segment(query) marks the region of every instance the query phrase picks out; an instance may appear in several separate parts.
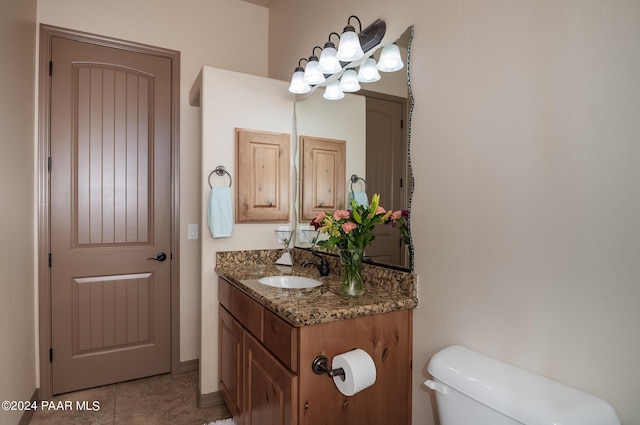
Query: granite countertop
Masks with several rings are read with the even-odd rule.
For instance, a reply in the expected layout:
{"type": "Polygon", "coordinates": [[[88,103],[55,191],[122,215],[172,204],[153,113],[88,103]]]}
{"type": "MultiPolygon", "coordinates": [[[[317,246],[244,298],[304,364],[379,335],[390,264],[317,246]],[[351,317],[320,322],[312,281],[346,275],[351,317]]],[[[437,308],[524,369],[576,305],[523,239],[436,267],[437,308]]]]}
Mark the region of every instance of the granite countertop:
{"type": "Polygon", "coordinates": [[[415,308],[418,304],[414,274],[371,265],[364,265],[363,276],[366,290],[365,294],[355,297],[346,296],[341,293],[341,282],[337,258],[328,257],[332,273],[326,277],[320,277],[318,271],[315,267],[304,268],[297,266],[307,259],[314,259],[310,252],[295,249],[294,254],[294,267],[275,265],[277,250],[218,252],[217,259],[216,273],[239,289],[295,327],[312,325],[370,315],[415,308]],[[261,284],[256,280],[262,277],[275,275],[295,275],[313,278],[322,282],[322,286],[306,289],[288,289],[276,288],[261,284]]]}

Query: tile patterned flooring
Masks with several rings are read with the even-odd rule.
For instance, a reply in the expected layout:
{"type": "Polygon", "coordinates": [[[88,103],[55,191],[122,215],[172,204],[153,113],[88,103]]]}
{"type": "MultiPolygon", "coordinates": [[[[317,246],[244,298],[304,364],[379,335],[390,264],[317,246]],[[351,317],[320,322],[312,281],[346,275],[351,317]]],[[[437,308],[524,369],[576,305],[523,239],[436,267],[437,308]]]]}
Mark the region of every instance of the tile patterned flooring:
{"type": "Polygon", "coordinates": [[[224,405],[201,409],[197,407],[198,371],[173,375],[167,374],[90,389],[56,396],[51,400],[59,406],[64,406],[65,401],[72,401],[74,410],[36,410],[29,425],[166,425],[203,425],[213,421],[230,417],[230,413],[224,405]],[[99,410],[75,410],[75,401],[86,401],[90,407],[94,401],[99,402],[99,410]]]}

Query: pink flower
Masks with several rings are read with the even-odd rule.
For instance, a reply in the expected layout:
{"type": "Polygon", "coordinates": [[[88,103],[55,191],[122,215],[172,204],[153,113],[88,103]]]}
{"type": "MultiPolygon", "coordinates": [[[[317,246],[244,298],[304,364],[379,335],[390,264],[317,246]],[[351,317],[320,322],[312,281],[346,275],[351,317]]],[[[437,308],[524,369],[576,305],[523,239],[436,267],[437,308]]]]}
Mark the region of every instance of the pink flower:
{"type": "Polygon", "coordinates": [[[401,217],[402,217],[402,210],[395,210],[397,211],[393,211],[390,218],[392,219],[390,220],[396,220],[401,217]]]}
{"type": "Polygon", "coordinates": [[[346,219],[350,218],[350,212],[346,210],[336,210],[333,215],[334,220],[338,221],[343,218],[346,219]]]}
{"type": "Polygon", "coordinates": [[[324,211],[320,211],[316,216],[311,222],[310,224],[317,230],[321,227],[321,224],[325,217],[326,217],[326,213],[324,211]]]}
{"type": "Polygon", "coordinates": [[[324,218],[326,217],[326,213],[324,211],[320,211],[322,212],[319,212],[313,220],[313,221],[317,223],[321,223],[324,218]]]}
{"type": "Polygon", "coordinates": [[[351,222],[347,222],[342,225],[342,229],[346,235],[347,234],[348,234],[358,226],[355,223],[351,222]]]}
{"type": "Polygon", "coordinates": [[[379,206],[378,206],[376,211],[376,215],[377,214],[385,213],[386,211],[383,207],[379,206]]]}

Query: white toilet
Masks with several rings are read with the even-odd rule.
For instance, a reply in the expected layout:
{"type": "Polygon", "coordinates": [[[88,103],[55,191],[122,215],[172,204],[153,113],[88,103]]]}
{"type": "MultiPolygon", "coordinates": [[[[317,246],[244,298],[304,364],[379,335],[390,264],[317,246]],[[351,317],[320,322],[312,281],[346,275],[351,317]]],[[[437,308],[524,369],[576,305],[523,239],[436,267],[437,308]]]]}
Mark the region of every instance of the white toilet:
{"type": "Polygon", "coordinates": [[[476,352],[461,346],[454,345],[441,350],[432,357],[427,368],[434,379],[426,381],[425,385],[436,391],[440,425],[621,425],[612,405],[599,398],[476,352]]]}

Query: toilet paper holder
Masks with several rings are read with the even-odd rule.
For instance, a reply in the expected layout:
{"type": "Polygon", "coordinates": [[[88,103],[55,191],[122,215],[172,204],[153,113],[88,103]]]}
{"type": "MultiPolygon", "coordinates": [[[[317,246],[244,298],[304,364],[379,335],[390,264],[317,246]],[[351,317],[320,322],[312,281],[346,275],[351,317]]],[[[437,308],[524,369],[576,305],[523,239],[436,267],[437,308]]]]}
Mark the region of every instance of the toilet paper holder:
{"type": "Polygon", "coordinates": [[[339,375],[343,382],[345,379],[345,372],[343,368],[329,369],[329,365],[328,358],[323,355],[319,355],[312,361],[312,369],[315,374],[319,375],[326,374],[330,377],[335,377],[339,375]]]}

